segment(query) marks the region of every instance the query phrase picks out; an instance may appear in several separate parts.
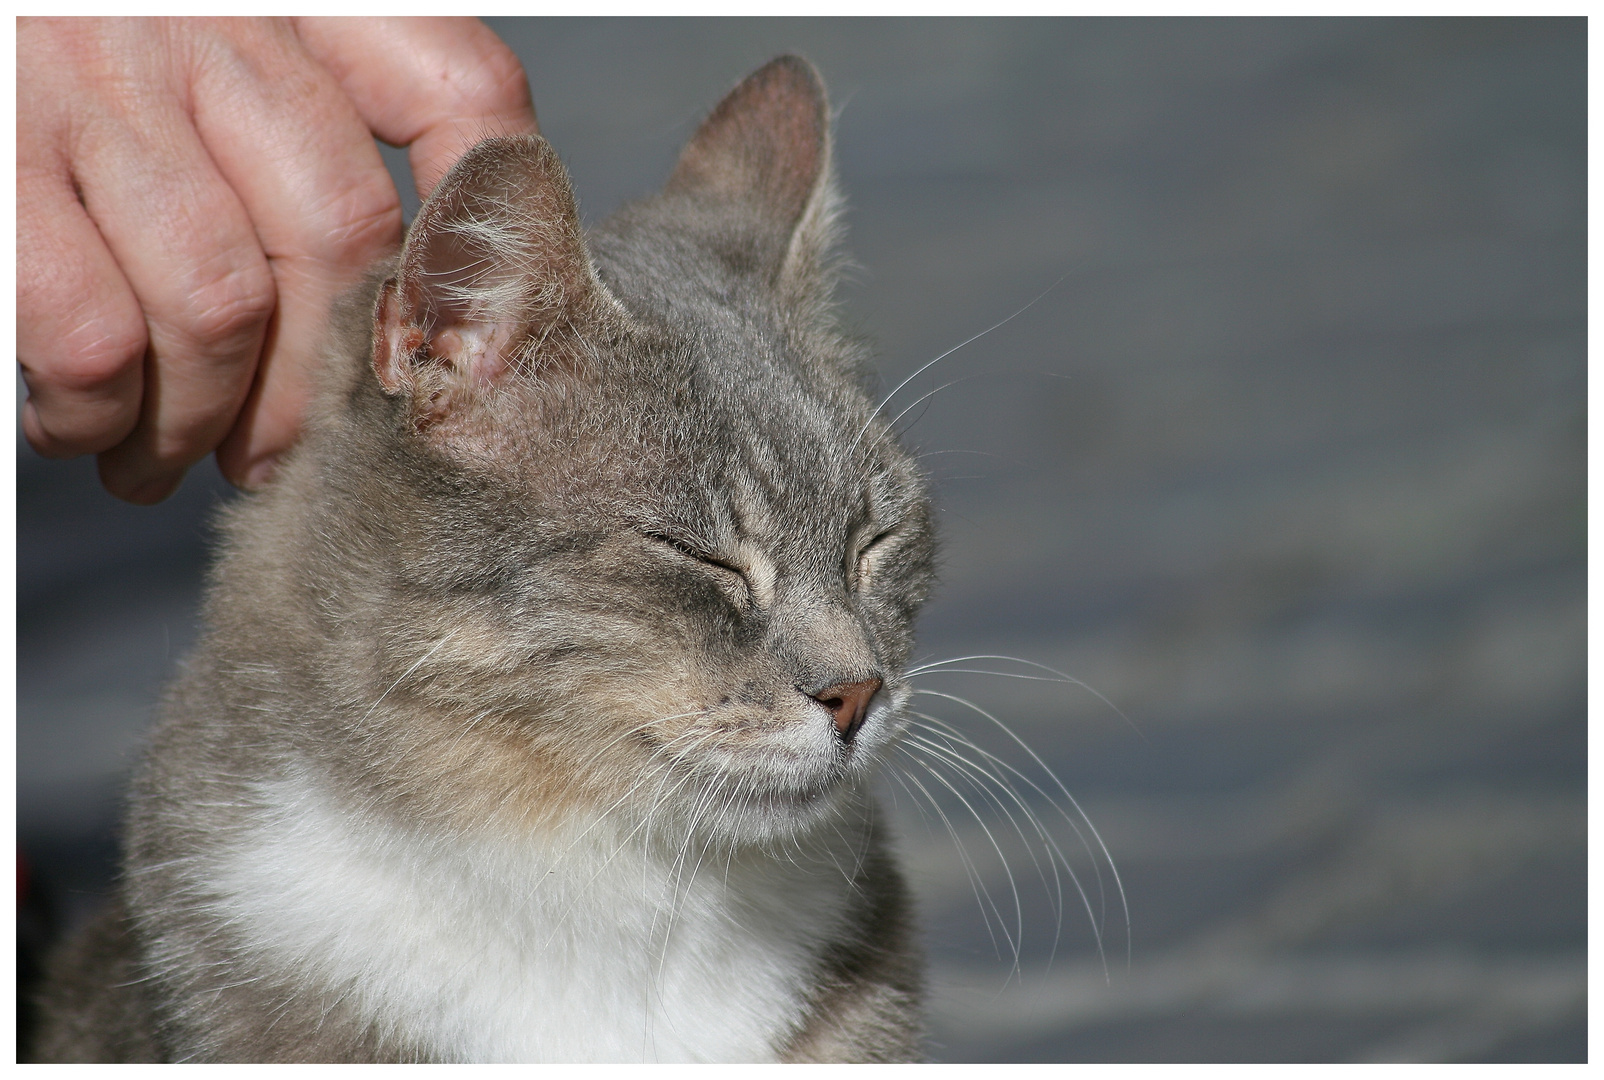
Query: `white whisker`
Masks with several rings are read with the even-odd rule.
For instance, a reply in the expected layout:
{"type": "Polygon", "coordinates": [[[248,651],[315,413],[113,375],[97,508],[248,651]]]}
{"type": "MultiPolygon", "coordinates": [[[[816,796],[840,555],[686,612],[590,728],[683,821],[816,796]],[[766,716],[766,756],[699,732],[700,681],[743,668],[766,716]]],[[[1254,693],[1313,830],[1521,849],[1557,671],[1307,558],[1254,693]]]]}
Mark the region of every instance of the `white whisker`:
{"type": "Polygon", "coordinates": [[[887,424],[888,428],[895,428],[896,424],[909,412],[938,393],[955,385],[981,377],[980,374],[973,374],[948,381],[923,394],[908,406],[899,411],[887,424]]]}
{"type": "MultiPolygon", "coordinates": [[[[1015,933],[1011,935],[1003,928],[1013,950],[1013,965],[1012,974],[1019,974],[1024,925],[1022,904],[1016,882],[1006,856],[992,831],[985,823],[984,818],[968,799],[939,771],[930,766],[928,762],[921,761],[930,775],[953,793],[974,818],[996,853],[1013,896],[1015,913],[1015,933]]],[[[909,751],[910,756],[918,757],[909,751]]]]}
{"type": "Polygon", "coordinates": [[[357,727],[368,720],[380,704],[407,678],[412,674],[450,640],[455,636],[456,631],[452,630],[447,633],[400,675],[372,704],[357,723],[357,727]]]}
{"type": "MultiPolygon", "coordinates": [[[[1010,950],[1014,953],[1017,964],[1017,947],[1008,934],[1006,923],[1002,915],[968,853],[955,827],[934,796],[916,776],[897,772],[899,779],[911,782],[923,793],[933,809],[942,821],[959,851],[961,860],[970,877],[971,885],[981,909],[987,931],[999,958],[1002,954],[985,909],[989,906],[997,918],[997,927],[1009,941],[1010,950]]],[[[904,745],[899,744],[897,748],[927,771],[935,775],[933,770],[904,745]]]]}
{"type": "MultiPolygon", "coordinates": [[[[1055,958],[1062,931],[1063,903],[1062,884],[1056,868],[1061,865],[1068,874],[1085,908],[1101,953],[1103,936],[1102,923],[1092,909],[1090,900],[1070,862],[1046,826],[1024,801],[1022,796],[1005,777],[989,774],[990,778],[999,783],[1018,804],[1031,822],[1049,851],[1049,864],[1053,867],[1055,891],[1055,912],[1059,921],[1055,931],[1054,945],[1049,956],[1048,965],[1055,958]]],[[[1029,777],[1004,760],[990,753],[938,718],[917,712],[912,714],[930,722],[919,726],[965,745],[996,765],[1016,775],[1032,788],[1065,819],[1091,858],[1101,897],[1102,881],[1100,869],[1077,823],[1044,791],[1029,777]]]]}
{"type": "Polygon", "coordinates": [[[923,364],[901,382],[876,406],[850,446],[849,451],[856,447],[882,409],[905,387],[919,375],[937,363],[1023,314],[1051,292],[1068,277],[1066,273],[1029,302],[1008,316],[975,334],[923,364]]]}
{"type": "Polygon", "coordinates": [[[943,670],[953,670],[1015,678],[1041,678],[1045,681],[1058,681],[1079,687],[1092,694],[1113,711],[1146,741],[1146,736],[1134,722],[1108,698],[1089,684],[1047,665],[1017,657],[997,654],[978,654],[924,664],[904,671],[904,676],[910,678],[943,670]],[[978,660],[1002,660],[1022,664],[1048,672],[1056,678],[1047,679],[1014,673],[996,672],[978,669],[949,669],[948,665],[978,660]]]}
{"type": "Polygon", "coordinates": [[[972,702],[954,695],[923,689],[915,689],[913,693],[951,700],[972,710],[986,719],[998,728],[1030,756],[1032,760],[1050,779],[1084,822],[1109,866],[1120,901],[1127,932],[1127,966],[1131,961],[1130,920],[1128,902],[1116,865],[1102,837],[1082,808],[1056,774],[1031,747],[998,718],[972,702]]]}
{"type": "MultiPolygon", "coordinates": [[[[1046,875],[1027,836],[1012,812],[987,783],[993,784],[1003,789],[1013,800],[1046,847],[1055,880],[1058,872],[1058,862],[1053,856],[1057,849],[1041,821],[1007,780],[994,774],[948,745],[942,745],[922,736],[910,736],[908,742],[936,754],[946,763],[957,769],[960,776],[998,808],[1009,820],[1046,885],[1046,875]]],[[[1054,910],[1060,921],[1062,917],[1060,882],[1054,910]]],[[[929,725],[919,725],[924,729],[946,739],[952,738],[929,725]]]]}

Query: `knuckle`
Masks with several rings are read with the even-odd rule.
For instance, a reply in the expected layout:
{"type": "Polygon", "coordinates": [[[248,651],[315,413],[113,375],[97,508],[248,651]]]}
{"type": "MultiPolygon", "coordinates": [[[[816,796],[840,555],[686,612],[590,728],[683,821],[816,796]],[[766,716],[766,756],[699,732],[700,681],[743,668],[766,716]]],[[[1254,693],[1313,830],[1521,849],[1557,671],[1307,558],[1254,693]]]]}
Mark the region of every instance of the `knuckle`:
{"type": "Polygon", "coordinates": [[[186,292],[177,320],[184,332],[200,344],[227,347],[234,345],[240,337],[255,334],[271,315],[276,305],[276,291],[271,272],[262,260],[245,266],[232,268],[218,275],[201,280],[186,292]]]}
{"type": "Polygon", "coordinates": [[[478,92],[483,95],[482,104],[492,111],[507,111],[528,106],[530,102],[527,76],[520,61],[508,47],[497,40],[484,59],[479,74],[484,87],[478,92]]]}
{"type": "Polygon", "coordinates": [[[140,395],[138,386],[125,387],[123,394],[91,395],[77,398],[65,397],[52,393],[52,388],[40,385],[35,376],[24,376],[28,384],[30,408],[24,414],[23,430],[29,442],[41,455],[48,457],[66,457],[103,451],[122,441],[137,422],[140,395]]]}
{"type": "Polygon", "coordinates": [[[130,369],[142,362],[148,340],[144,323],[140,318],[102,315],[90,319],[63,334],[43,357],[24,359],[31,378],[76,395],[103,390],[125,378],[130,369]]]}
{"type": "Polygon", "coordinates": [[[490,33],[479,39],[471,63],[451,65],[445,77],[452,91],[458,97],[458,111],[471,115],[510,112],[530,107],[531,103],[526,73],[516,54],[502,41],[490,33]]]}
{"type": "Polygon", "coordinates": [[[376,172],[352,183],[340,198],[339,204],[347,235],[351,238],[380,238],[388,240],[399,233],[401,221],[401,208],[399,196],[387,173],[376,172]]]}
{"type": "Polygon", "coordinates": [[[315,217],[324,223],[324,233],[333,261],[367,263],[381,250],[394,244],[400,237],[402,218],[399,196],[387,173],[375,172],[353,178],[331,193],[315,217]]]}

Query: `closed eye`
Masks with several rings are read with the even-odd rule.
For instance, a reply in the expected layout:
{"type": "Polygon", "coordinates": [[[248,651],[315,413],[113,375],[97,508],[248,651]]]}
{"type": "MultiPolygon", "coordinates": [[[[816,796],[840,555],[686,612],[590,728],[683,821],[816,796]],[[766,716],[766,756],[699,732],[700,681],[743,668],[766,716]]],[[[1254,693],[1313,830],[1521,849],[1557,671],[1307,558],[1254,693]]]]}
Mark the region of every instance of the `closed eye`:
{"type": "Polygon", "coordinates": [[[875,564],[896,532],[896,527],[894,526],[877,533],[866,543],[859,548],[853,567],[855,573],[854,588],[860,590],[868,587],[875,564]]]}
{"type": "Polygon", "coordinates": [[[648,539],[672,549],[681,555],[702,565],[720,572],[720,576],[732,576],[744,588],[750,592],[750,583],[745,572],[740,568],[711,555],[690,542],[675,536],[654,532],[644,533],[648,539]]]}

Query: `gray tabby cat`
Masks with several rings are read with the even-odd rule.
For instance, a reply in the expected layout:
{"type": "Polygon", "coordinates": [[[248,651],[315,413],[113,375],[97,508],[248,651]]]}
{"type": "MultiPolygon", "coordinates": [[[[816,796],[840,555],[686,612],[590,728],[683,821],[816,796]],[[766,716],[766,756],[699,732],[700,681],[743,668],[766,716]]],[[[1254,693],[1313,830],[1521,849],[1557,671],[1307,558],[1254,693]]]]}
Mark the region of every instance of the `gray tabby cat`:
{"type": "Polygon", "coordinates": [[[932,581],[933,539],[924,479],[864,395],[865,354],[838,330],[832,309],[835,215],[826,96],[807,62],[782,56],[743,81],[699,127],[662,192],[583,234],[565,172],[547,143],[535,137],[489,139],[467,154],[425,203],[398,259],[335,330],[325,386],[303,441],[271,488],[231,509],[205,609],[206,635],[167,700],[130,798],[124,880],[116,906],[57,958],[40,1052],[48,1060],[910,1060],[919,1057],[921,969],[903,884],[883,842],[868,784],[903,729],[912,621],[932,581]]]}

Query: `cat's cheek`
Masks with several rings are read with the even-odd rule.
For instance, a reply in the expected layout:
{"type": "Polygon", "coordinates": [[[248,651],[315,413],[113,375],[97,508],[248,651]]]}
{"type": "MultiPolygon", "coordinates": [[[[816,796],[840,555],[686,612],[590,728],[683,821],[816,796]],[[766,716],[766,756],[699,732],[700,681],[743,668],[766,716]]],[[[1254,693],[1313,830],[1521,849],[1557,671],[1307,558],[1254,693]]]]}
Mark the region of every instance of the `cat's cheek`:
{"type": "Polygon", "coordinates": [[[873,628],[874,646],[881,663],[889,670],[900,671],[908,664],[915,642],[911,627],[918,608],[917,601],[909,605],[899,597],[894,599],[871,598],[864,602],[865,621],[873,628]]]}

